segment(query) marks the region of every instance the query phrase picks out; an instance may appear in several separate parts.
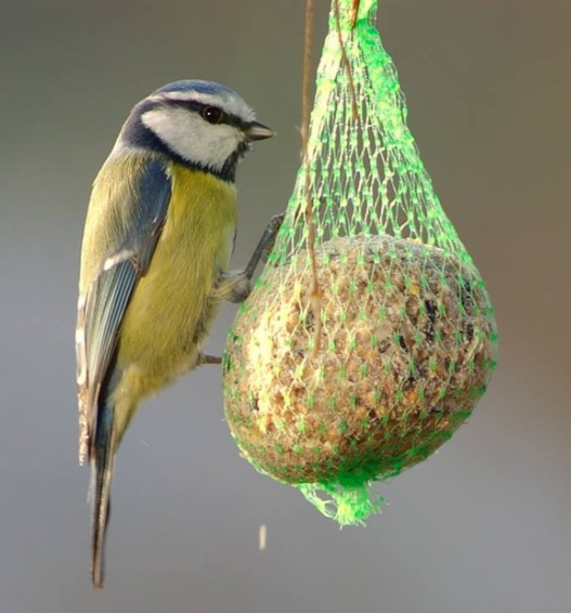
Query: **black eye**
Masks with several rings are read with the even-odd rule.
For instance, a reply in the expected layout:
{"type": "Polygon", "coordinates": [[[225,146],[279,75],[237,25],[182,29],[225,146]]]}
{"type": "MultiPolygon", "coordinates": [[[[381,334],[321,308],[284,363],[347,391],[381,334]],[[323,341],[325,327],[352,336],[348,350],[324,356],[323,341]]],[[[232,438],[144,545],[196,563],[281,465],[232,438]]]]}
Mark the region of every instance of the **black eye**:
{"type": "Polygon", "coordinates": [[[208,122],[212,124],[217,124],[221,123],[224,117],[224,113],[220,108],[212,106],[207,106],[202,109],[201,114],[204,119],[208,122]]]}

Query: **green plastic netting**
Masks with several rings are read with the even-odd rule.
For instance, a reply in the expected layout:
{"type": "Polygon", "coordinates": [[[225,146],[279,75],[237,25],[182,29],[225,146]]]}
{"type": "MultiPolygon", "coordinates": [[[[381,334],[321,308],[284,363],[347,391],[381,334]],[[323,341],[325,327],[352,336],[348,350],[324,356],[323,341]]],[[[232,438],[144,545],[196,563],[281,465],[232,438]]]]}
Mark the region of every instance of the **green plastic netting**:
{"type": "Polygon", "coordinates": [[[440,204],[406,123],[406,108],[394,65],[374,28],[377,0],[333,0],[328,33],[318,71],[306,161],[302,164],[274,250],[251,295],[238,314],[228,339],[224,361],[225,412],[234,438],[246,459],[259,470],[282,482],[293,484],[322,512],[342,524],[360,523],[383,502],[369,487],[374,480],[385,480],[426,458],[453,434],[469,415],[488,385],[497,358],[497,336],[493,311],[481,277],[440,204]]]}

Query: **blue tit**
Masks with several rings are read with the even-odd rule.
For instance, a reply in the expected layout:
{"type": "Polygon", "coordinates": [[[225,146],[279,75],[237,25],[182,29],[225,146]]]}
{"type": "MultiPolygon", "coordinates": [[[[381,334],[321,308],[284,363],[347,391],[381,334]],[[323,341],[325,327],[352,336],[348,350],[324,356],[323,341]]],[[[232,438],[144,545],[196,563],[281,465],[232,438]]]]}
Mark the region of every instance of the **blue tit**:
{"type": "Polygon", "coordinates": [[[76,339],[80,434],[80,462],[87,456],[91,469],[92,531],[92,583],[97,589],[104,585],[104,548],[115,456],[126,429],[142,399],[166,386],[181,374],[201,364],[218,361],[203,354],[201,350],[221,300],[242,301],[248,293],[257,258],[243,272],[227,270],[236,234],[237,213],[236,166],[255,141],[270,138],[274,133],[255,119],[254,112],[236,92],[219,84],[198,80],[185,80],[166,85],[137,104],[128,117],[111,152],[94,181],[82,242],[76,339]]]}

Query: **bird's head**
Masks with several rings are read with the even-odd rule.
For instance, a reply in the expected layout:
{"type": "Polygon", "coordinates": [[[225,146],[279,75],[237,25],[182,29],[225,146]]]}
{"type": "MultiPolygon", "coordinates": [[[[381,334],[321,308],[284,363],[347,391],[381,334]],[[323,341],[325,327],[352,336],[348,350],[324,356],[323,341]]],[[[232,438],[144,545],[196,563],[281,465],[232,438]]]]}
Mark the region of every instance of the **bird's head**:
{"type": "Polygon", "coordinates": [[[157,90],[136,105],[124,125],[118,140],[118,146],[141,148],[162,153],[185,165],[213,173],[225,180],[233,181],[237,162],[245,155],[253,141],[270,138],[275,132],[257,121],[254,112],[236,92],[220,84],[198,80],[186,80],[172,83],[157,90]]]}

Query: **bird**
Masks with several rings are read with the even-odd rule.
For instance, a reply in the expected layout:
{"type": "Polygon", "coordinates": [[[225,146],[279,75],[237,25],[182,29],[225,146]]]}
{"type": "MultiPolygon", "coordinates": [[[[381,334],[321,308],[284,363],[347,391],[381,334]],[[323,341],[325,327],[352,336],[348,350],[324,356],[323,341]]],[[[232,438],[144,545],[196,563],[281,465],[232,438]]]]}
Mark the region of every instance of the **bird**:
{"type": "Polygon", "coordinates": [[[253,273],[262,255],[267,255],[284,216],[272,217],[248,265],[243,270],[229,270],[229,262],[236,238],[237,212],[236,167],[255,141],[271,138],[275,132],[257,120],[254,112],[239,94],[222,84],[196,79],[168,83],[136,104],[128,116],[109,155],[94,180],[82,239],[76,334],[77,381],[80,435],[80,464],[87,458],[91,467],[90,494],[92,508],[91,533],[91,579],[95,589],[104,587],[104,551],[110,508],[110,493],[116,454],[128,426],[142,400],[172,383],[178,376],[205,363],[220,363],[220,358],[203,354],[202,348],[221,301],[241,302],[249,295],[253,273]]]}

